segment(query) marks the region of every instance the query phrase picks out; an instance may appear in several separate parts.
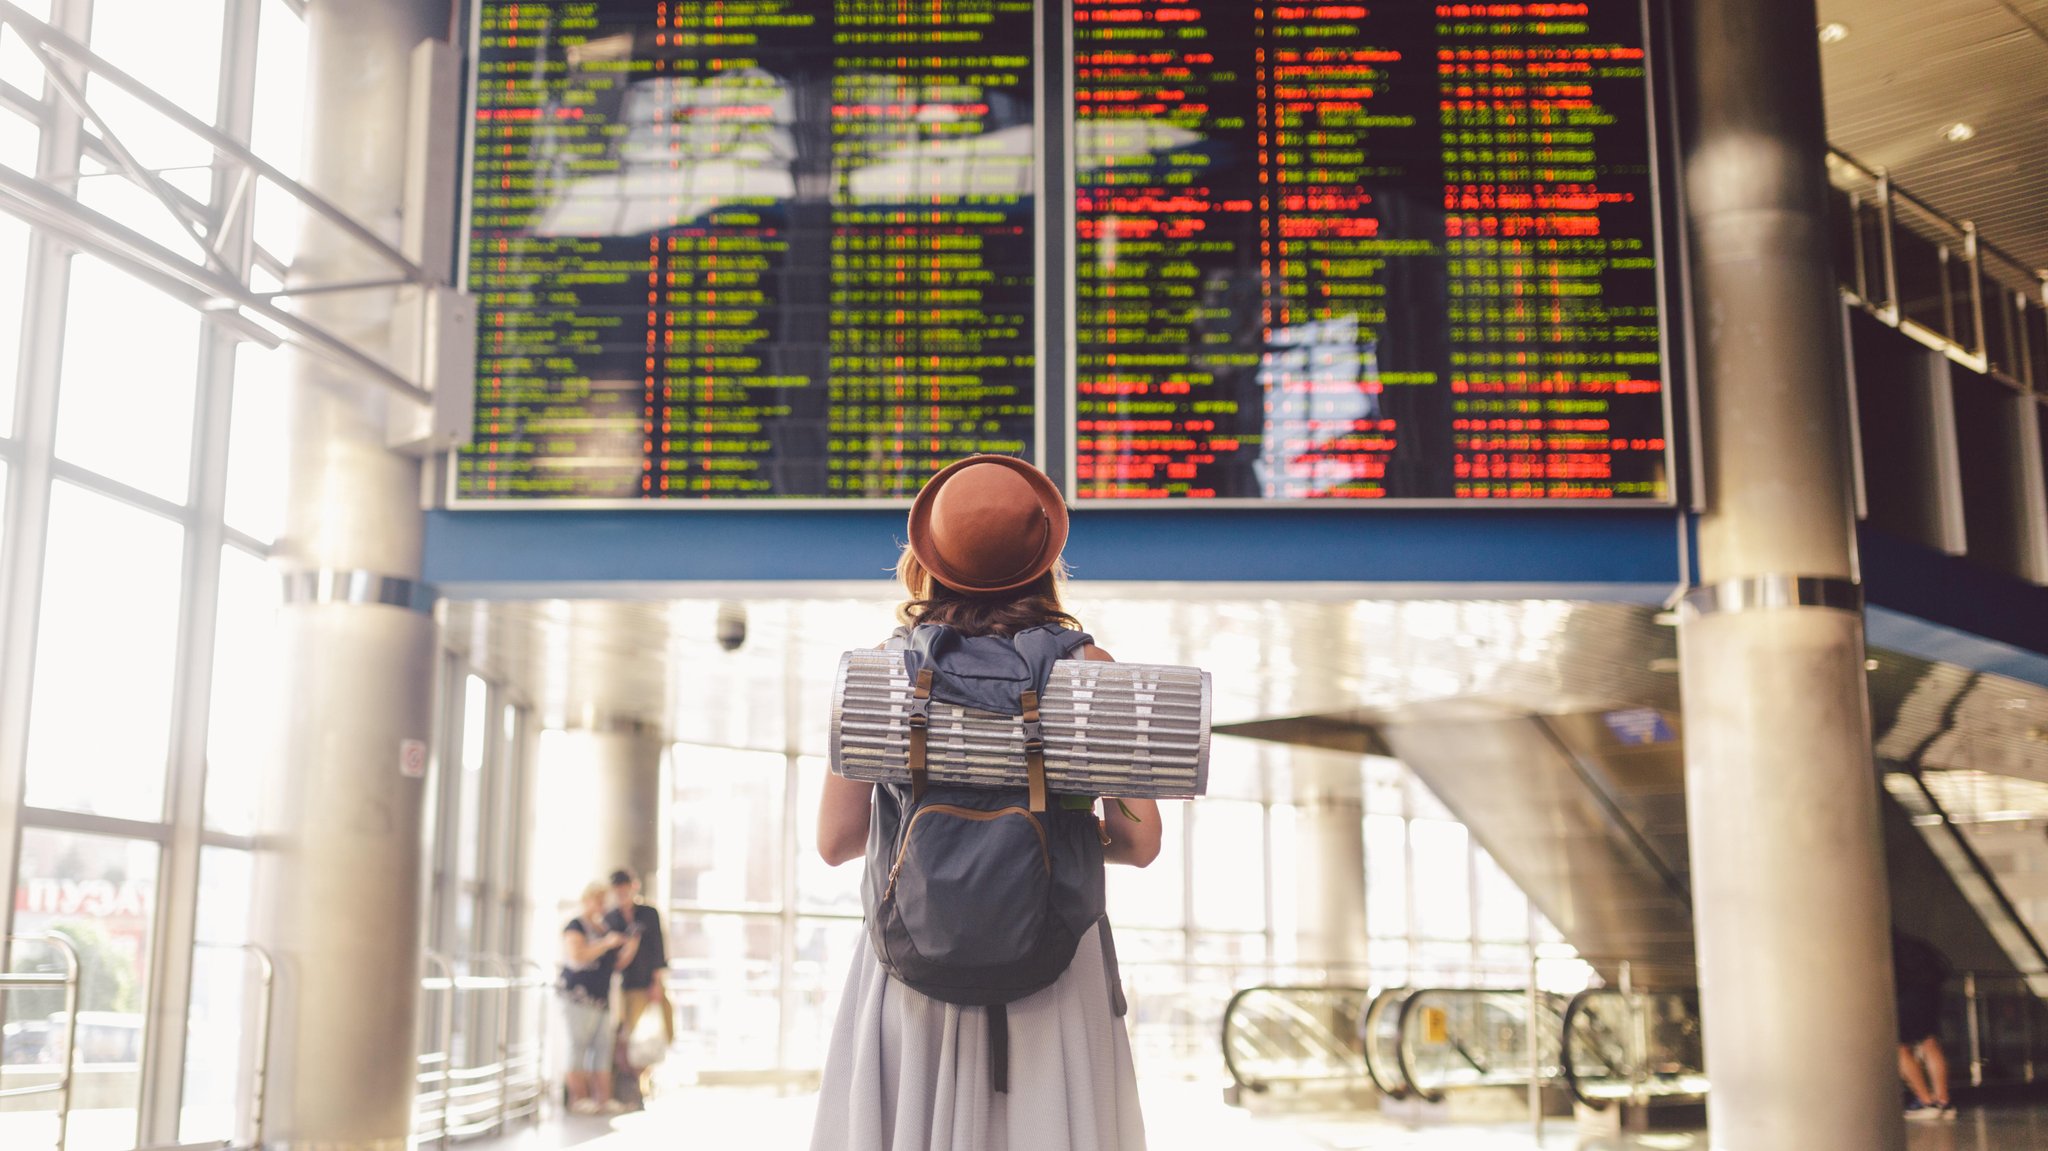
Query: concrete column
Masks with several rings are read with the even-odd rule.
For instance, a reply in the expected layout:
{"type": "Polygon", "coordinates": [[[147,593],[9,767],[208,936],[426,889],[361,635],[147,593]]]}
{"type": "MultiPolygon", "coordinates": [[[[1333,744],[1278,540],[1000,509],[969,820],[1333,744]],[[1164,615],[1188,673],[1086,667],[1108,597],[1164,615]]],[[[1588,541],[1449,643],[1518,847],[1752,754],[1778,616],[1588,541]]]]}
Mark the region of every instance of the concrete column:
{"type": "Polygon", "coordinates": [[[659,890],[661,823],[665,809],[661,787],[663,740],[656,732],[630,722],[605,727],[558,730],[542,743],[537,769],[542,778],[539,794],[574,792],[578,803],[587,803],[588,819],[554,822],[541,815],[539,833],[549,840],[536,855],[557,861],[575,861],[583,872],[573,875],[533,875],[528,879],[543,909],[557,899],[573,901],[585,882],[606,879],[619,866],[631,867],[642,879],[644,899],[655,901],[659,890]]]}
{"type": "MultiPolygon", "coordinates": [[[[407,741],[430,739],[434,636],[431,618],[402,605],[421,573],[420,464],[386,450],[386,400],[374,389],[309,356],[295,359],[287,521],[277,554],[289,587],[280,620],[284,747],[266,794],[254,905],[255,937],[275,954],[279,968],[268,1116],[272,1146],[343,1151],[403,1151],[410,1131],[421,942],[423,780],[401,770],[407,741]]],[[[409,53],[420,40],[445,34],[446,6],[419,0],[356,0],[308,6],[309,66],[305,182],[355,218],[396,243],[402,202],[409,53]]],[[[391,347],[394,293],[371,291],[306,297],[300,307],[310,318],[374,354],[391,347]]],[[[330,227],[308,222],[292,272],[293,283],[388,279],[392,270],[330,227]]]]}
{"type": "Polygon", "coordinates": [[[1713,1147],[1754,1151],[1895,1151],[1903,1146],[1889,959],[1888,909],[1867,705],[1836,297],[1828,253],[1821,98],[1813,0],[1692,0],[1682,6],[1676,38],[1686,58],[1684,160],[1694,269],[1705,509],[1699,524],[1701,585],[1679,612],[1692,874],[1713,1147]]]}
{"type": "Polygon", "coordinates": [[[1367,957],[1367,927],[1365,915],[1365,849],[1363,827],[1363,798],[1355,781],[1316,780],[1296,795],[1296,906],[1298,963],[1309,966],[1365,964],[1367,957]]]}

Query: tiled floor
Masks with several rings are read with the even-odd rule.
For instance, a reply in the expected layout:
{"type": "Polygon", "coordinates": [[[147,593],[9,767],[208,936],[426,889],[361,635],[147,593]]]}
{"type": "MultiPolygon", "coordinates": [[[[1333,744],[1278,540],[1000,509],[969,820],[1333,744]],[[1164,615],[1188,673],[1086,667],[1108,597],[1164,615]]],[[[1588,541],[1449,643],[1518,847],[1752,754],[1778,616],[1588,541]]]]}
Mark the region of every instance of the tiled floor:
{"type": "MultiPolygon", "coordinates": [[[[1621,1137],[1581,1134],[1569,1120],[1551,1120],[1540,1145],[1528,1124],[1459,1125],[1405,1124],[1377,1116],[1254,1116],[1224,1104],[1215,1087],[1168,1083],[1144,1088],[1149,1145],[1157,1151],[1569,1151],[1709,1151],[1704,1132],[1668,1132],[1621,1137]]],[[[559,1117],[500,1142],[468,1145],[471,1151],[678,1151],[690,1148],[745,1148],[751,1151],[800,1151],[807,1146],[815,1096],[733,1088],[682,1088],[661,1097],[649,1112],[606,1120],[559,1117]]],[[[2048,1148],[2048,1106],[1967,1109],[1955,1123],[1908,1125],[1908,1151],[2022,1151],[2048,1148]]]]}

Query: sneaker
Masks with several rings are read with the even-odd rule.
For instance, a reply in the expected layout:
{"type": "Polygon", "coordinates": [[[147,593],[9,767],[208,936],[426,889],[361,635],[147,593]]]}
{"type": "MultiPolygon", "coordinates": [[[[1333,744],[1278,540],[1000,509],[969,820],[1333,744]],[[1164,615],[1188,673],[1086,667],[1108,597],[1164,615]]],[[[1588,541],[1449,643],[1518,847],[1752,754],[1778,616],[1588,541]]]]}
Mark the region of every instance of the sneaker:
{"type": "Polygon", "coordinates": [[[1904,1108],[1904,1118],[1909,1121],[1936,1121],[1942,1118],[1942,1108],[1932,1103],[1923,1104],[1917,1101],[1913,1101],[1906,1104],[1904,1108]]]}
{"type": "Polygon", "coordinates": [[[595,1099],[577,1099],[571,1103],[569,1109],[573,1114],[587,1116],[598,1115],[601,1111],[601,1106],[595,1099]]]}
{"type": "Polygon", "coordinates": [[[616,1099],[608,1099],[603,1102],[602,1107],[603,1113],[611,1115],[622,1114],[633,1109],[623,1101],[616,1099]]]}
{"type": "Polygon", "coordinates": [[[1955,1121],[1958,1117],[1956,1108],[1951,1102],[1943,1100],[1936,1103],[1935,1105],[1939,1112],[1939,1117],[1946,1121],[1955,1121]]]}

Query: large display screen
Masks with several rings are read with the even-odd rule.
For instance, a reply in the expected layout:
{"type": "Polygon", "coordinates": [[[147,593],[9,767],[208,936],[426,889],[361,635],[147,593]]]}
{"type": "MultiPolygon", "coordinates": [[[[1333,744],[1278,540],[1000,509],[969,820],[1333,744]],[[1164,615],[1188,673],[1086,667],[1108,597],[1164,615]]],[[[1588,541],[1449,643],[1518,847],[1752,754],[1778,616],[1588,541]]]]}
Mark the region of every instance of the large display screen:
{"type": "Polygon", "coordinates": [[[476,436],[455,462],[454,500],[602,503],[729,498],[907,497],[939,465],[975,451],[1037,457],[1037,14],[1033,0],[589,0],[482,0],[476,7],[467,282],[480,308],[476,436]]]}
{"type": "Polygon", "coordinates": [[[1667,500],[1670,496],[1644,15],[1635,0],[1523,4],[1293,3],[1211,0],[1077,0],[1072,18],[1077,237],[1075,241],[1075,494],[1079,499],[1667,500]]]}
{"type": "Polygon", "coordinates": [[[937,467],[974,451],[1021,455],[1047,468],[1079,506],[1189,506],[1205,503],[1672,502],[1673,492],[1648,31],[1642,0],[1483,4],[1134,0],[898,0],[475,0],[467,280],[480,312],[475,440],[455,458],[451,496],[461,506],[614,506],[712,501],[905,500],[937,467]]]}

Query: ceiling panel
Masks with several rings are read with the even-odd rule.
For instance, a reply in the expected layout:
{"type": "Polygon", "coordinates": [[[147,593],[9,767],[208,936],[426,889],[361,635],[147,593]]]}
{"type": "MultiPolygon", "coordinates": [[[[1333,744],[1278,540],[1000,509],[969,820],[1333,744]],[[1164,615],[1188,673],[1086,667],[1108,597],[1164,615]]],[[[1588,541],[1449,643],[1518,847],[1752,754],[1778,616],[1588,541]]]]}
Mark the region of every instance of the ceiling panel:
{"type": "Polygon", "coordinates": [[[1983,237],[2033,269],[2048,267],[2048,71],[2048,2],[2035,0],[1819,0],[1819,19],[1848,25],[1848,38],[1820,47],[1830,142],[1869,166],[1889,168],[1897,185],[1952,219],[1974,221],[1983,237]],[[1943,128],[1958,121],[1973,125],[1977,135],[1959,144],[1943,139],[1943,128]]]}

